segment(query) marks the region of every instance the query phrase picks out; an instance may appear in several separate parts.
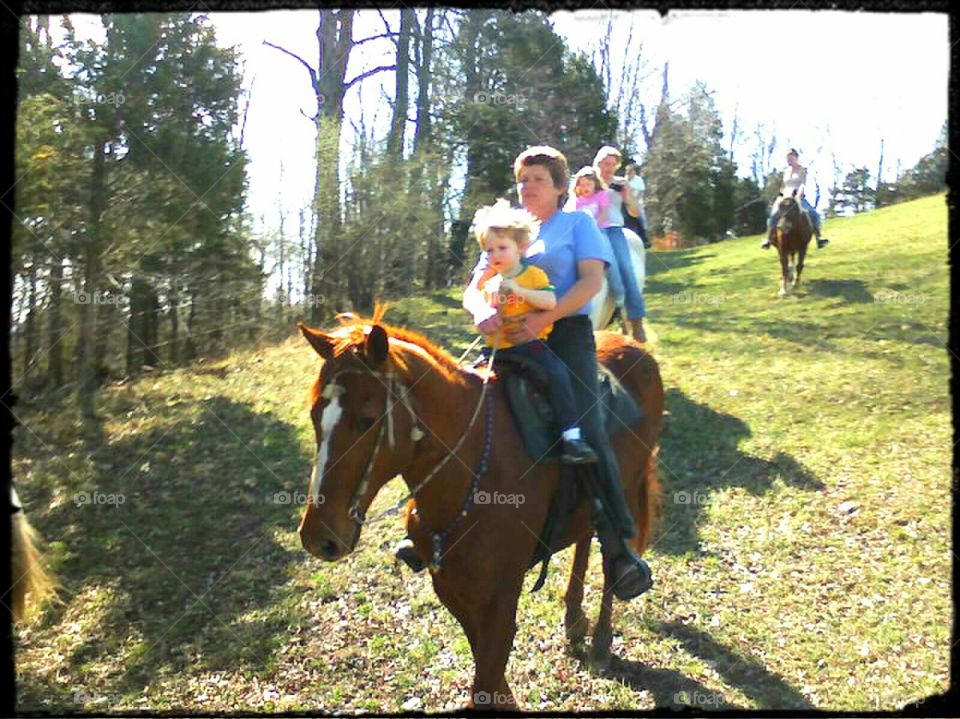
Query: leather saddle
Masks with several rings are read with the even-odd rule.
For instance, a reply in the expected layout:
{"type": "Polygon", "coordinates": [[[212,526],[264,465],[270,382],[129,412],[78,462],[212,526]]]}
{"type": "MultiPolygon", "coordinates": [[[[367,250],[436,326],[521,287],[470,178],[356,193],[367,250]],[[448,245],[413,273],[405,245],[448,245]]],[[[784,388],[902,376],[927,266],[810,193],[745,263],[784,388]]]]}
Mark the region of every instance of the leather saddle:
{"type": "MultiPolygon", "coordinates": [[[[495,357],[494,368],[503,387],[527,452],[538,461],[559,461],[562,453],[559,430],[549,398],[547,374],[536,362],[521,356],[499,354],[495,357]]],[[[562,478],[554,495],[530,566],[542,563],[539,577],[531,591],[536,592],[543,586],[552,554],[563,549],[560,543],[585,493],[574,466],[562,465],[562,478]]],[[[603,418],[603,425],[610,438],[638,424],[643,417],[641,408],[612,372],[600,364],[598,375],[600,390],[599,404],[603,418]]]]}
{"type": "MultiPolygon", "coordinates": [[[[494,368],[503,385],[512,412],[516,420],[526,448],[531,457],[549,461],[558,461],[561,455],[559,432],[549,398],[547,375],[537,363],[522,356],[508,355],[496,355],[494,368]]],[[[610,370],[600,364],[598,375],[600,390],[599,404],[607,434],[612,438],[624,430],[638,424],[642,418],[642,411],[634,399],[610,370]]]]}

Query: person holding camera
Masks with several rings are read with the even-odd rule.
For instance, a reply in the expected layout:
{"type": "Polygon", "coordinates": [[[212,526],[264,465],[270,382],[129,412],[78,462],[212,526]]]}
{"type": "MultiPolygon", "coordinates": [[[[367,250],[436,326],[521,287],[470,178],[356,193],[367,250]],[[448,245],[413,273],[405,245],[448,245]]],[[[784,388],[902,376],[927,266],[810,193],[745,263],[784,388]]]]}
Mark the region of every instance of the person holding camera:
{"type": "Polygon", "coordinates": [[[624,286],[626,319],[634,339],[642,343],[646,341],[643,319],[646,313],[644,299],[635,276],[628,243],[623,231],[624,225],[624,209],[637,211],[637,198],[625,178],[614,174],[622,159],[622,154],[614,147],[608,145],[601,148],[594,157],[593,165],[604,188],[610,195],[610,204],[608,212],[608,226],[602,229],[609,239],[624,286]]]}
{"type": "Polygon", "coordinates": [[[645,190],[645,184],[639,173],[639,166],[635,163],[629,163],[625,169],[625,176],[627,184],[632,191],[637,205],[633,208],[628,206],[627,211],[624,215],[625,227],[635,232],[641,239],[645,248],[649,249],[651,244],[646,231],[647,220],[643,204],[643,197],[645,190]]]}

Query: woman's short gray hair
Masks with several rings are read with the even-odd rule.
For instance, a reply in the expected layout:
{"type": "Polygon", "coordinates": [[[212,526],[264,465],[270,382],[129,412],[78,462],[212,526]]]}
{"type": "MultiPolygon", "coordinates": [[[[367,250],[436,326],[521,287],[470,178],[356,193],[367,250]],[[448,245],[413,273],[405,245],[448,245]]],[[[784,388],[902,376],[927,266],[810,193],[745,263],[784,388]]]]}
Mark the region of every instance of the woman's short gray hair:
{"type": "Polygon", "coordinates": [[[614,156],[618,158],[622,158],[622,153],[617,148],[607,145],[599,149],[595,156],[592,164],[595,167],[604,159],[608,156],[614,156]]]}

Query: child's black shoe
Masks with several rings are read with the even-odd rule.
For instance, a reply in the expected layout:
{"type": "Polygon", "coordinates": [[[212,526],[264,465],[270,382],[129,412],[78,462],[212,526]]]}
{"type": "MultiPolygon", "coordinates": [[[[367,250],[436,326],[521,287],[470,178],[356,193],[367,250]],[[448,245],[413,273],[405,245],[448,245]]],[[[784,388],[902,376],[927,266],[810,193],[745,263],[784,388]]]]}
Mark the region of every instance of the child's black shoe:
{"type": "Polygon", "coordinates": [[[562,461],[566,463],[575,464],[586,464],[599,462],[597,456],[590,446],[583,439],[577,439],[569,440],[565,439],[563,442],[563,448],[562,461]]]}

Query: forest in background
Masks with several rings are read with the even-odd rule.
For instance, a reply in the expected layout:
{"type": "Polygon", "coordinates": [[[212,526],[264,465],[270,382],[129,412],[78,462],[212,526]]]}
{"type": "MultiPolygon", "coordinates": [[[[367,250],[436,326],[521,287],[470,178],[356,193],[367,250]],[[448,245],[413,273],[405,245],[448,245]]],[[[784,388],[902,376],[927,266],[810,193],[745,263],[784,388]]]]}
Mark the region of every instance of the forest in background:
{"type": "MultiPolygon", "coordinates": [[[[600,144],[614,144],[642,165],[651,235],[676,235],[689,245],[763,231],[766,208],[777,190],[783,151],[770,127],[724,127],[711,92],[703,83],[676,97],[670,90],[669,66],[650,68],[640,50],[615,59],[608,43],[589,56],[571,53],[543,13],[432,8],[403,10],[375,36],[356,37],[354,10],[319,10],[315,56],[304,58],[276,45],[317,96],[314,200],[270,232],[257,232],[246,208],[247,172],[243,133],[248,96],[242,91],[242,59],[234,49],[219,47],[209,18],[195,14],[102,15],[104,41],[79,40],[68,15],[30,17],[23,24],[19,59],[15,186],[3,200],[14,207],[11,345],[15,390],[54,391],[74,398],[87,427],[96,426],[95,393],[100,384],[288,334],[295,318],[324,323],[338,310],[368,311],[375,302],[459,284],[475,249],[467,235],[477,206],[514,192],[510,169],[514,155],[529,144],[551,144],[566,152],[573,170],[590,162],[600,144]],[[344,99],[351,89],[378,73],[389,73],[395,83],[383,106],[391,118],[385,136],[345,115],[344,99]],[[390,38],[395,61],[348,78],[349,57],[377,38],[390,38]],[[659,99],[646,104],[638,86],[653,72],[662,78],[659,99]],[[754,148],[750,168],[737,168],[732,149],[745,141],[754,148]],[[351,156],[342,156],[346,133],[353,139],[351,156]]],[[[883,146],[875,175],[866,167],[844,168],[834,162],[827,216],[860,212],[942,190],[947,164],[946,127],[931,152],[892,182],[883,182],[883,146]]]]}

